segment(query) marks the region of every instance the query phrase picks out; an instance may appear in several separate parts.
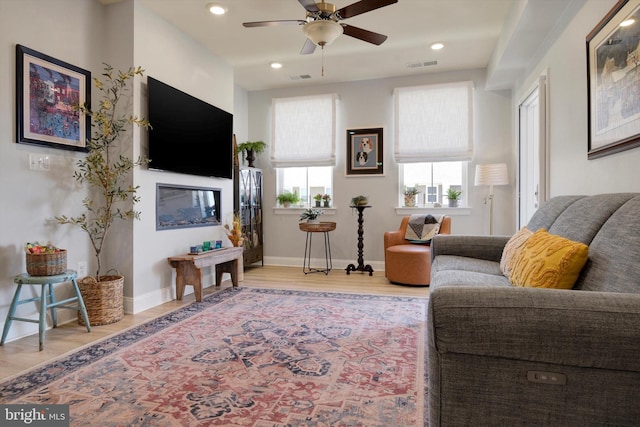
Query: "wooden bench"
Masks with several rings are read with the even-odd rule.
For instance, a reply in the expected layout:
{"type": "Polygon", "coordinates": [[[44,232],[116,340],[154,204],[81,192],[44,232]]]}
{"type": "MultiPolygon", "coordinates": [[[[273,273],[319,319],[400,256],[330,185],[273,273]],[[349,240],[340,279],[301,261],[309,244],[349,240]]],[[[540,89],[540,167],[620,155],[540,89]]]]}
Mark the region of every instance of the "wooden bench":
{"type": "Polygon", "coordinates": [[[176,269],[176,296],[177,300],[182,300],[185,286],[190,285],[194,287],[195,298],[198,302],[202,301],[202,268],[216,265],[216,286],[220,286],[223,273],[230,273],[233,286],[237,288],[239,279],[238,268],[242,268],[242,263],[239,262],[243,253],[243,247],[226,247],[228,248],[215,249],[195,255],[187,254],[167,258],[168,262],[172,267],[176,269]]]}

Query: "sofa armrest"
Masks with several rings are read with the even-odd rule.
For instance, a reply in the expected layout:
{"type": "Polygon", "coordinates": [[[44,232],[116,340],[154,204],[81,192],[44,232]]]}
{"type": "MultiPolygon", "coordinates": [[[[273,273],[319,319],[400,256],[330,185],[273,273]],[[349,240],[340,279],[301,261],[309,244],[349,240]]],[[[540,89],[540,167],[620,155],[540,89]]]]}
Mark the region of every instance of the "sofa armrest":
{"type": "Polygon", "coordinates": [[[640,294],[502,287],[442,287],[434,290],[429,297],[429,350],[442,354],[447,353],[470,354],[501,358],[549,363],[563,365],[640,372],[640,294]]]}
{"type": "Polygon", "coordinates": [[[481,259],[499,262],[501,259],[503,250],[510,237],[508,236],[455,235],[444,235],[438,234],[432,239],[431,246],[431,254],[432,260],[438,255],[454,255],[481,259]]]}

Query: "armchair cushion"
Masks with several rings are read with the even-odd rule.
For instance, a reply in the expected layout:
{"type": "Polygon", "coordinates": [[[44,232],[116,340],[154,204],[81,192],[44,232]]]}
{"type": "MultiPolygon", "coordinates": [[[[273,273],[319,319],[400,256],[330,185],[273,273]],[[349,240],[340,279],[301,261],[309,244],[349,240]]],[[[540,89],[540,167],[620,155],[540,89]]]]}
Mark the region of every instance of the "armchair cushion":
{"type": "Polygon", "coordinates": [[[438,234],[443,217],[442,215],[436,216],[420,214],[412,214],[409,218],[405,233],[405,239],[412,243],[429,243],[434,235],[438,234]]]}

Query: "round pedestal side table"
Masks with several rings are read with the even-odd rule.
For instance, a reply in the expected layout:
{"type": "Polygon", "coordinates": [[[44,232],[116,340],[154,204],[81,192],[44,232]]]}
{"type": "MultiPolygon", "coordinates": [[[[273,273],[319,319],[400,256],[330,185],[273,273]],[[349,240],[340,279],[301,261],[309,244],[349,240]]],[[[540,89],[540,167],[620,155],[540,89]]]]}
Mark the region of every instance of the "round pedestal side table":
{"type": "Polygon", "coordinates": [[[363,225],[364,221],[363,217],[364,209],[372,207],[368,205],[363,206],[361,205],[357,206],[350,206],[358,210],[358,232],[357,230],[358,237],[358,260],[357,258],[358,265],[350,264],[345,268],[347,276],[351,271],[368,272],[370,277],[373,275],[373,270],[372,266],[368,264],[366,266],[364,263],[363,253],[364,245],[363,239],[364,232],[363,225]]]}
{"type": "Polygon", "coordinates": [[[299,223],[300,230],[306,232],[305,252],[303,266],[303,271],[305,275],[309,273],[321,272],[327,275],[332,268],[332,263],[330,242],[329,233],[337,228],[335,222],[304,223],[299,223]],[[311,249],[312,237],[314,233],[323,233],[324,237],[325,263],[325,269],[313,268],[310,266],[311,260],[311,249]]]}

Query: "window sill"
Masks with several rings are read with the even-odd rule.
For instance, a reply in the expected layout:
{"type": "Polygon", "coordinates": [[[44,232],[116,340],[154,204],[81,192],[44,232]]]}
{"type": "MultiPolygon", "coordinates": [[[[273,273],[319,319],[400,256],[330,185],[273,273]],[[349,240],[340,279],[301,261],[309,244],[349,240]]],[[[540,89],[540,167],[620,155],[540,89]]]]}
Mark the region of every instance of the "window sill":
{"type": "MultiPolygon", "coordinates": [[[[296,215],[298,216],[307,209],[310,207],[303,207],[297,206],[295,207],[291,207],[287,208],[281,207],[274,207],[272,212],[276,215],[296,215]]],[[[324,215],[336,215],[336,208],[334,207],[325,208],[321,207],[319,208],[313,207],[310,209],[319,209],[323,211],[324,215]]]]}
{"type": "Polygon", "coordinates": [[[469,216],[471,213],[471,208],[467,207],[460,207],[452,208],[447,206],[439,207],[421,207],[417,206],[415,207],[396,207],[395,210],[397,215],[401,216],[405,216],[413,214],[424,213],[443,215],[454,216],[469,216]]]}

